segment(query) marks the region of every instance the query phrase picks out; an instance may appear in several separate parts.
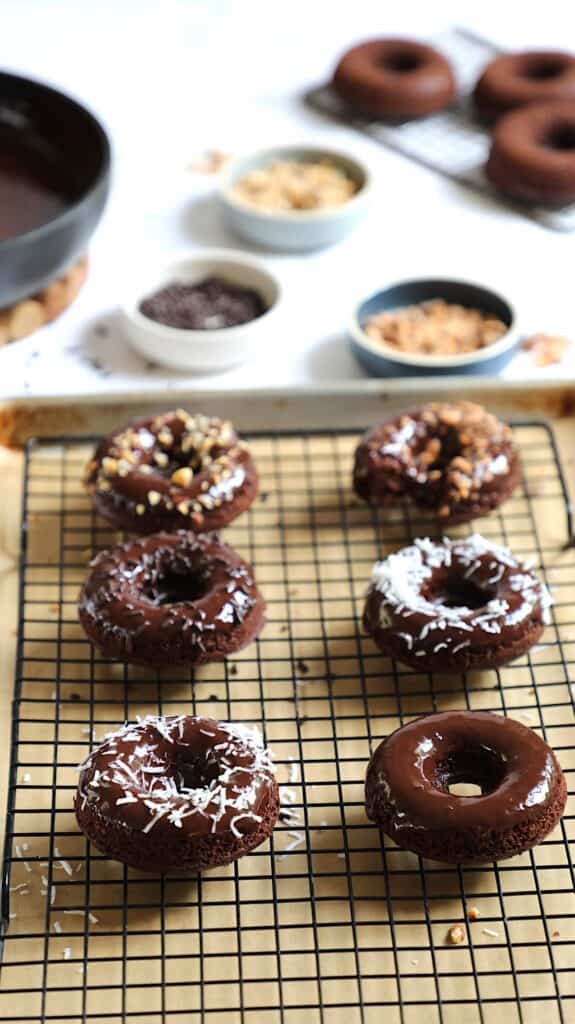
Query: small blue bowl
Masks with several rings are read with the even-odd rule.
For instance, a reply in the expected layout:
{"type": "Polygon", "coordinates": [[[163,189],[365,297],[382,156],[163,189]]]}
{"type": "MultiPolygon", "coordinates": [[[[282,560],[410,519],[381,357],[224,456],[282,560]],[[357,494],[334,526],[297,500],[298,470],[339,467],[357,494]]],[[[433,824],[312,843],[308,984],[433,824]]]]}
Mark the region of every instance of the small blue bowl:
{"type": "Polygon", "coordinates": [[[377,292],[361,302],[354,312],[349,328],[351,349],[358,361],[372,376],[381,377],[405,375],[417,376],[442,375],[450,373],[465,374],[495,373],[509,361],[520,339],[515,310],[509,301],[487,287],[467,282],[448,279],[420,279],[397,283],[377,292]],[[403,353],[379,344],[368,337],[362,327],[374,315],[440,298],[446,301],[492,314],[509,327],[502,337],[485,348],[466,354],[451,356],[427,356],[403,353]]]}

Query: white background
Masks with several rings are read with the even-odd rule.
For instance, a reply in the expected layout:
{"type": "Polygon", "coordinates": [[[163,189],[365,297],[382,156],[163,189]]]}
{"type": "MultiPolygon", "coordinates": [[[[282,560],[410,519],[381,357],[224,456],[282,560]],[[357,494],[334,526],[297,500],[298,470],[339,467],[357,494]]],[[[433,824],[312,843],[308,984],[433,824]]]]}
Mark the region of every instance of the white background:
{"type": "MultiPolygon", "coordinates": [[[[459,188],[350,131],[325,123],[303,109],[298,95],[328,76],[338,55],[357,40],[373,35],[396,33],[423,38],[462,23],[507,47],[555,45],[575,51],[575,18],[572,2],[491,2],[474,3],[344,0],[155,0],[0,0],[0,66],[50,81],[81,98],[101,117],[111,134],[116,154],[112,199],[91,249],[91,278],[73,308],[51,327],[0,351],[0,396],[157,389],[267,386],[364,376],[346,348],[344,326],[354,301],[388,281],[416,275],[453,275],[488,282],[517,302],[524,330],[574,334],[573,313],[575,235],[561,235],[531,223],[503,206],[459,188]],[[204,245],[241,245],[225,233],[210,194],[214,183],[185,170],[191,159],[208,146],[232,152],[275,142],[306,138],[339,144],[368,159],[378,181],[376,202],[369,220],[346,242],[320,254],[298,259],[266,255],[284,282],[287,294],[284,317],[258,362],[223,374],[201,378],[145,368],[114,327],[113,312],[139,265],[204,245]],[[113,326],[107,338],[95,336],[92,327],[105,321],[113,326]],[[93,358],[105,368],[105,376],[92,366],[93,358]]],[[[524,354],[506,374],[539,376],[524,354]]],[[[574,375],[572,358],[544,375],[574,375]]]]}

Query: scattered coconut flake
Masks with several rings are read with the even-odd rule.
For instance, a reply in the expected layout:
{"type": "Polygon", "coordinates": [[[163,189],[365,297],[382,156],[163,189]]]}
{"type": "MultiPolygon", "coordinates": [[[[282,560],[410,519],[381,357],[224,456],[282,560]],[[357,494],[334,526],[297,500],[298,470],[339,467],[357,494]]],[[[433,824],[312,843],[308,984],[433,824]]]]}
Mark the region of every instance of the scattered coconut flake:
{"type": "Polygon", "coordinates": [[[88,915],[88,919],[90,923],[95,924],[99,923],[99,919],[96,915],[89,911],[88,915]]]}
{"type": "Polygon", "coordinates": [[[62,933],[62,927],[59,921],[54,919],[53,924],[53,928],[55,933],[60,934],[62,933]]]}
{"type": "Polygon", "coordinates": [[[64,960],[70,960],[72,952],[70,947],[64,947],[62,954],[64,960]]]}
{"type": "Polygon", "coordinates": [[[31,773],[27,772],[23,774],[22,779],[21,778],[22,783],[27,784],[31,782],[32,781],[32,777],[31,773]]]}
{"type": "Polygon", "coordinates": [[[499,937],[499,933],[496,931],[492,929],[486,927],[482,929],[482,933],[487,936],[495,938],[499,937]]]}
{"type": "Polygon", "coordinates": [[[290,766],[289,778],[289,782],[293,784],[300,782],[299,769],[299,765],[297,762],[290,758],[291,763],[290,766]]]}
{"type": "Polygon", "coordinates": [[[9,890],[11,892],[22,892],[25,890],[27,894],[29,891],[28,882],[24,883],[20,883],[14,886],[11,886],[9,890]]]}
{"type": "MultiPolygon", "coordinates": [[[[305,834],[301,833],[295,833],[297,837],[292,840],[285,848],[284,852],[287,853],[291,852],[301,845],[305,842],[305,834]]],[[[294,833],[289,833],[293,835],[294,833]]]]}

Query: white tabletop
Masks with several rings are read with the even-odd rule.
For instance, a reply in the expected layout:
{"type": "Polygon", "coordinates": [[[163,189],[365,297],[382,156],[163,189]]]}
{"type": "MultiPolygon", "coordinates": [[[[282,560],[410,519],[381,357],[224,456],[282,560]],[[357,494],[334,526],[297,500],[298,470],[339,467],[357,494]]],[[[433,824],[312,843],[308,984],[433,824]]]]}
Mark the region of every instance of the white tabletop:
{"type": "MultiPolygon", "coordinates": [[[[262,387],[365,377],[348,350],[344,327],[354,302],[389,281],[423,275],[463,277],[493,285],[515,301],[524,331],[574,335],[572,307],[575,236],[553,232],[523,218],[505,206],[458,187],[348,129],[325,122],[302,107],[302,91],[327,78],[339,53],[357,40],[380,33],[427,37],[462,23],[505,46],[552,45],[575,50],[575,28],[569,5],[558,0],[520,7],[489,0],[473,5],[437,0],[384,5],[376,0],[355,0],[352,4],[312,0],[139,0],[1,0],[0,66],[50,81],[85,101],[102,119],[111,133],[116,156],[112,198],[91,247],[90,279],[73,307],[51,326],[0,351],[0,397],[96,394],[128,391],[262,387]],[[226,373],[201,377],[149,368],[128,347],[116,325],[113,313],[137,267],[208,245],[243,247],[223,229],[212,195],[213,181],[186,169],[196,155],[209,146],[231,152],[270,143],[305,139],[337,144],[368,160],[377,178],[377,196],[371,216],[348,240],[331,249],[301,258],[263,255],[281,276],[287,295],[283,321],[258,361],[226,373]]],[[[575,356],[542,371],[523,352],[503,372],[512,377],[575,376],[575,356]]]]}

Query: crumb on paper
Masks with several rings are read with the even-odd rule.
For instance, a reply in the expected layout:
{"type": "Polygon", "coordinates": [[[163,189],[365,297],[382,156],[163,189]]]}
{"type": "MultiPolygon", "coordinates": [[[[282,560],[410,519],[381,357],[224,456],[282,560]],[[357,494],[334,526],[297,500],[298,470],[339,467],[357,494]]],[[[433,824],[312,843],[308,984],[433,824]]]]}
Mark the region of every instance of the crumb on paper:
{"type": "Polygon", "coordinates": [[[552,932],[552,938],[559,938],[560,936],[560,932],[557,930],[556,930],[552,932]]]}
{"type": "Polygon", "coordinates": [[[479,910],[476,906],[472,906],[468,908],[467,915],[468,919],[474,921],[479,919],[481,915],[479,910]]]}
{"type": "Polygon", "coordinates": [[[447,943],[451,945],[458,945],[464,942],[466,938],[466,934],[464,926],[460,924],[453,925],[448,931],[446,938],[447,943]]]}
{"type": "Polygon", "coordinates": [[[530,353],[532,360],[536,366],[540,368],[559,363],[562,361],[571,345],[570,340],[565,337],[561,336],[548,335],[543,333],[538,333],[525,339],[522,344],[522,348],[526,351],[530,353]]]}

